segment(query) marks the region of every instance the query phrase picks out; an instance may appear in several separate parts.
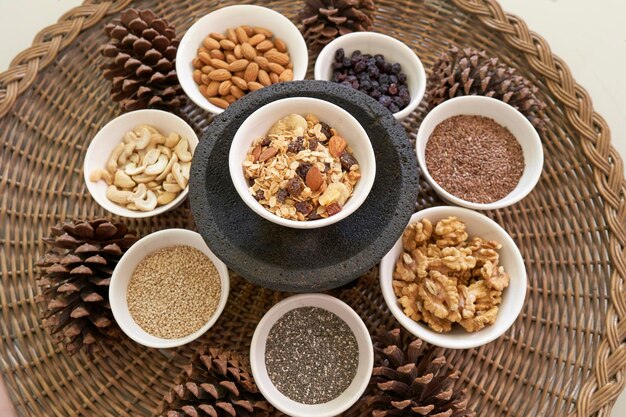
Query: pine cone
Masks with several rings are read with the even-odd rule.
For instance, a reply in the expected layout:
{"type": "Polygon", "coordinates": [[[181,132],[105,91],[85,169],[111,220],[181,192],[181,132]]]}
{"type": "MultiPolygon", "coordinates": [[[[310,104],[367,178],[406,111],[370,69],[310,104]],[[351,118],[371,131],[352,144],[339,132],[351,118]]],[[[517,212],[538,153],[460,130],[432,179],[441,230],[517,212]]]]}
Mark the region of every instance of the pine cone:
{"type": "Polygon", "coordinates": [[[101,50],[104,56],[113,59],[102,66],[104,79],[112,80],[112,99],[120,103],[124,111],[128,111],[146,108],[176,109],[185,103],[186,98],[178,81],[175,68],[175,60],[179,39],[175,37],[175,28],[164,19],[159,18],[150,10],[139,10],[130,8],[122,12],[121,19],[105,25],[105,32],[111,41],[101,50]]]}
{"type": "Polygon", "coordinates": [[[488,57],[484,50],[479,52],[471,48],[461,50],[453,46],[441,55],[440,59],[436,62],[428,79],[427,98],[431,109],[442,102],[450,98],[466,95],[482,95],[499,99],[513,106],[528,118],[540,133],[544,130],[548,121],[544,111],[546,104],[535,96],[539,90],[529,81],[516,73],[515,69],[500,62],[498,58],[488,57]]]}
{"type": "Polygon", "coordinates": [[[303,34],[311,47],[320,47],[328,43],[337,37],[348,33],[362,31],[367,31],[371,30],[373,26],[374,12],[376,8],[373,0],[305,0],[305,4],[304,9],[300,16],[303,34]]]}
{"type": "Polygon", "coordinates": [[[43,304],[43,324],[49,334],[54,335],[59,343],[63,345],[70,354],[74,354],[83,347],[91,353],[99,348],[98,342],[104,339],[118,338],[120,334],[119,327],[114,323],[108,300],[108,288],[113,270],[122,255],[137,239],[134,232],[130,232],[124,224],[110,222],[106,220],[97,220],[92,222],[82,221],[74,221],[56,225],[51,230],[51,236],[44,238],[44,242],[51,247],[42,260],[35,263],[40,272],[40,278],[36,284],[43,290],[37,301],[43,304]]]}
{"type": "Polygon", "coordinates": [[[459,378],[459,371],[447,371],[445,355],[444,357],[440,348],[430,348],[423,340],[410,338],[406,332],[396,329],[386,333],[382,333],[375,338],[375,347],[376,357],[370,385],[367,394],[362,401],[366,414],[375,417],[396,416],[467,417],[475,414],[466,408],[468,400],[465,391],[454,388],[455,380],[459,378]]]}
{"type": "Polygon", "coordinates": [[[184,373],[170,392],[166,395],[157,415],[164,417],[208,416],[212,417],[233,416],[248,417],[266,417],[274,414],[274,410],[269,403],[264,400],[250,374],[248,364],[243,362],[235,353],[215,348],[205,347],[200,348],[190,364],[184,368],[184,373]]]}

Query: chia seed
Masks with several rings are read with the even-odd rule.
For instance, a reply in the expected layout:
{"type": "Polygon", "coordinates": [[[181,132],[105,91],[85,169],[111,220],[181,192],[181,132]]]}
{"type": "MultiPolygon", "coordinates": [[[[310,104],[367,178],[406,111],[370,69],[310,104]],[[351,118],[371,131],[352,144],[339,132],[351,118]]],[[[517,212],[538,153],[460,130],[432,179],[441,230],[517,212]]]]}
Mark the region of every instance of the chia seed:
{"type": "Polygon", "coordinates": [[[349,327],[340,317],[324,309],[315,307],[302,307],[290,311],[278,320],[270,331],[266,343],[265,362],[269,378],[279,391],[294,401],[305,404],[320,404],[328,402],[338,397],[348,388],[355,376],[358,365],[358,347],[356,339],[349,327]]]}

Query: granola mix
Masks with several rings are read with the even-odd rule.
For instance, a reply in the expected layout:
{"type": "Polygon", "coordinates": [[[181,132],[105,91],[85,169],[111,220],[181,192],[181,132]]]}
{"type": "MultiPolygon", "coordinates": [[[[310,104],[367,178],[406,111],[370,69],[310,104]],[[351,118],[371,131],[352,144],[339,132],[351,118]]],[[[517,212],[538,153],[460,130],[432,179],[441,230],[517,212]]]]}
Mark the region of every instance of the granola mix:
{"type": "Polygon", "coordinates": [[[458,323],[469,332],[478,331],[495,321],[502,298],[502,292],[509,284],[509,276],[499,264],[499,251],[501,244],[495,241],[486,241],[479,237],[469,238],[466,230],[466,225],[456,217],[452,216],[437,222],[434,226],[427,218],[409,225],[402,236],[403,251],[396,263],[393,279],[393,289],[405,314],[414,320],[424,322],[433,330],[440,333],[451,331],[453,323],[458,323]]]}
{"type": "Polygon", "coordinates": [[[311,114],[304,116],[293,114],[281,119],[273,125],[265,137],[257,139],[250,148],[243,163],[244,174],[249,183],[249,192],[269,211],[282,218],[300,221],[314,220],[328,217],[339,213],[353,193],[354,187],[361,176],[359,165],[346,141],[335,129],[320,121],[317,116],[311,114]]]}

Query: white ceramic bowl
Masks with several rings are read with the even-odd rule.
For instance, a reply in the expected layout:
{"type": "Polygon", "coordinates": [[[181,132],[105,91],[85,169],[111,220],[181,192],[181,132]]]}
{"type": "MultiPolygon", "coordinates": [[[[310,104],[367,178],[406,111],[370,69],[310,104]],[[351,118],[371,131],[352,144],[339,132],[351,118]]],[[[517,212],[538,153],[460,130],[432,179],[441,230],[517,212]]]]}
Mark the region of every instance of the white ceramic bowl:
{"type": "Polygon", "coordinates": [[[411,96],[411,100],[407,107],[398,112],[394,113],[394,117],[400,121],[413,112],[419,105],[424,95],[427,81],[425,71],[420,60],[411,48],[392,37],[380,33],[370,32],[355,32],[338,37],[323,48],[316,61],[314,74],[315,80],[331,80],[333,71],[331,66],[334,61],[335,52],[342,47],[348,57],[356,50],[360,50],[364,54],[382,54],[389,63],[398,63],[402,66],[402,70],[407,76],[407,85],[411,96]]]}
{"type": "Polygon", "coordinates": [[[309,229],[326,226],[337,222],[345,218],[358,209],[368,196],[374,181],[376,172],[376,164],[374,152],[368,135],[356,119],[345,110],[329,102],[317,99],[305,97],[293,97],[272,102],[260,108],[250,115],[240,126],[233,139],[229,154],[229,167],[232,180],[236,190],[245,203],[255,212],[264,218],[280,225],[294,228],[309,229]],[[341,136],[345,138],[359,164],[362,176],[356,185],[353,193],[339,213],[324,219],[305,221],[288,220],[277,216],[266,209],[249,193],[247,181],[244,176],[242,164],[251,145],[255,140],[266,135],[273,124],[281,118],[293,113],[303,115],[311,113],[316,115],[321,120],[337,130],[341,136]]]}
{"type": "Polygon", "coordinates": [[[192,61],[197,55],[197,51],[205,37],[213,32],[224,33],[230,28],[234,28],[243,25],[249,25],[255,27],[261,27],[271,30],[276,38],[281,39],[286,43],[293,67],[294,80],[303,80],[306,75],[308,64],[308,53],[305,41],[297,27],[287,18],[279,13],[268,8],[252,5],[238,5],[221,8],[210,13],[200,19],[189,28],[181,40],[176,57],[176,70],[179,81],[187,96],[200,107],[214,114],[219,114],[225,110],[210,103],[200,92],[198,86],[193,79],[193,68],[192,61]]]}
{"type": "Polygon", "coordinates": [[[187,138],[192,154],[198,143],[198,137],[190,126],[182,119],[174,114],[159,110],[150,110],[139,110],[123,114],[107,123],[96,135],[92,140],[87,150],[83,166],[84,177],[88,191],[97,203],[107,211],[120,216],[132,218],[144,218],[158,215],[175,208],[183,202],[187,195],[189,187],[183,189],[174,200],[166,205],[160,206],[149,212],[131,210],[111,201],[106,197],[107,185],[104,181],[92,182],[88,177],[93,170],[105,168],[106,163],[112,151],[123,139],[125,133],[142,124],[147,124],[153,126],[166,136],[172,132],[178,133],[183,137],[187,138]]]}
{"type": "Polygon", "coordinates": [[[290,416],[297,417],[329,417],[338,415],[346,410],[358,400],[366,388],[371,376],[374,358],[372,342],[368,331],[362,320],[354,310],[346,304],[338,299],[324,294],[305,294],[290,297],[273,306],[264,316],[256,327],[251,343],[250,360],[252,373],[259,390],[263,395],[274,407],[290,416]],[[347,389],[338,397],[326,403],[314,405],[303,404],[292,400],[280,392],[272,383],[268,375],[265,363],[265,353],[266,341],[270,331],[274,325],[283,315],[292,310],[301,307],[318,307],[334,313],[348,325],[354,334],[358,345],[359,361],[355,377],[347,389]]]}
{"type": "Polygon", "coordinates": [[[511,106],[497,99],[481,96],[462,96],[445,101],[428,113],[422,122],[417,133],[416,144],[416,151],[419,164],[426,179],[440,197],[453,204],[477,210],[486,210],[497,209],[509,206],[519,201],[531,192],[541,176],[543,165],[543,152],[541,140],[537,132],[530,122],[521,113],[511,106]],[[456,115],[477,115],[490,118],[508,129],[517,139],[522,149],[525,162],[525,168],[518,184],[514,190],[503,198],[494,202],[483,204],[466,201],[449,193],[443,188],[430,176],[425,159],[425,151],[427,142],[435,127],[445,120],[456,115]]]}
{"type": "Polygon", "coordinates": [[[404,328],[413,334],[429,343],[446,348],[459,349],[465,349],[477,347],[488,343],[503,335],[516,320],[523,306],[527,288],[527,278],[523,259],[515,243],[503,228],[487,217],[477,212],[463,208],[451,206],[442,206],[426,209],[414,214],[410,220],[410,224],[427,217],[434,224],[438,221],[449,216],[455,216],[466,223],[466,229],[470,238],[478,236],[488,240],[496,240],[502,244],[502,248],[499,252],[500,256],[500,264],[510,276],[510,284],[503,292],[501,305],[495,322],[481,330],[473,333],[469,333],[459,325],[455,324],[449,333],[437,333],[424,324],[416,322],[404,314],[392,287],[392,276],[396,262],[402,252],[402,242],[401,237],[382,260],[380,266],[380,284],[385,301],[391,312],[404,328]]]}
{"type": "Polygon", "coordinates": [[[154,348],[172,348],[186,344],[196,339],[208,331],[218,319],[222,312],[228,299],[230,285],[227,266],[215,256],[198,233],[184,229],[166,229],[149,234],[131,246],[119,261],[112,275],[109,291],[109,298],[112,312],[116,321],[124,333],[137,343],[154,348]],[[174,339],[165,339],[151,335],[141,328],[132,317],[128,309],[127,298],[127,289],[133,273],[140,261],[148,255],[160,249],[178,245],[185,245],[193,247],[201,251],[213,262],[220,276],[221,288],[221,294],[217,308],[208,322],[195,332],[185,337],[174,339]]]}

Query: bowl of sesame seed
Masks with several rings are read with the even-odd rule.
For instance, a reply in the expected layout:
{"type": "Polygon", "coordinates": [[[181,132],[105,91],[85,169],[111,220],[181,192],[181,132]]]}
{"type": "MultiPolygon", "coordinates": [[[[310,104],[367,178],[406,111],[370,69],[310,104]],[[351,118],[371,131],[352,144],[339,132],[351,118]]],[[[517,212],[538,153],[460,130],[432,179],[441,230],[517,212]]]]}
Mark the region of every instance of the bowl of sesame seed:
{"type": "Polygon", "coordinates": [[[215,256],[198,233],[183,229],[166,229],[148,235],[138,241],[125,253],[116,266],[111,278],[109,296],[112,313],[121,330],[133,340],[145,346],[156,348],[171,348],[187,344],[207,332],[220,316],[227,302],[229,291],[229,277],[226,265],[215,256]]]}

